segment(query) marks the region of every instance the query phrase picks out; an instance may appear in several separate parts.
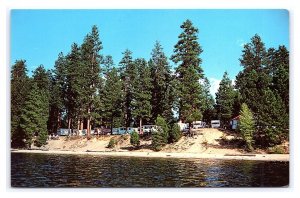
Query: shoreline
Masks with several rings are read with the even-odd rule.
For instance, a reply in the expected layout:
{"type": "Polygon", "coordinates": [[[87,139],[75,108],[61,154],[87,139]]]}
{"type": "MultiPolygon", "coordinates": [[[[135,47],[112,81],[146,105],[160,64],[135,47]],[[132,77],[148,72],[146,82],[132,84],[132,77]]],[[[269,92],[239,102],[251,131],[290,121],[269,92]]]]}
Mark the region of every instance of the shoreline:
{"type": "Polygon", "coordinates": [[[255,155],[249,154],[234,155],[218,154],[213,154],[191,153],[177,153],[171,152],[173,153],[163,152],[135,152],[125,151],[121,152],[113,151],[73,151],[67,150],[63,151],[55,150],[49,150],[45,151],[41,150],[24,150],[12,149],[10,153],[26,153],[49,154],[53,154],[76,155],[88,155],[107,156],[130,157],[136,157],[159,158],[164,158],[199,159],[205,159],[238,160],[243,160],[266,161],[284,161],[289,162],[289,154],[253,154],[255,155]]]}

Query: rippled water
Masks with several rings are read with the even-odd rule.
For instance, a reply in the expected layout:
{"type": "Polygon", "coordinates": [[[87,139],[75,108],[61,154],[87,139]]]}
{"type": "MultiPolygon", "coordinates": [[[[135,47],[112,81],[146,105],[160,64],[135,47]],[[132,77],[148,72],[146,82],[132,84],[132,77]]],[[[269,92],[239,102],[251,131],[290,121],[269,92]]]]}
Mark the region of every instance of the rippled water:
{"type": "Polygon", "coordinates": [[[289,181],[289,162],[242,161],[234,160],[218,160],[196,159],[191,160],[183,159],[140,158],[78,155],[33,154],[11,153],[11,186],[14,187],[275,187],[288,185],[289,181]]]}

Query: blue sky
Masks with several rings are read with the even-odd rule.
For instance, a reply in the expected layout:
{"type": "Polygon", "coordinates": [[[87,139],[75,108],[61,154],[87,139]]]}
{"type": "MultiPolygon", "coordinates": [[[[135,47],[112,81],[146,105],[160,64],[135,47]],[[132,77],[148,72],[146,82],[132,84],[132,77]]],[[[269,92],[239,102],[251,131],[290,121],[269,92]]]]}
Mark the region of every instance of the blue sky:
{"type": "MultiPolygon", "coordinates": [[[[251,37],[258,33],[267,47],[278,47],[278,45],[285,45],[289,50],[289,13],[285,10],[223,10],[217,9],[215,10],[12,10],[11,15],[11,54],[10,58],[11,66],[18,59],[24,59],[26,60],[29,73],[42,63],[47,68],[52,69],[59,52],[66,54],[70,51],[70,47],[73,42],[81,44],[85,35],[91,31],[92,25],[97,25],[100,33],[100,38],[103,43],[104,49],[100,52],[105,55],[112,55],[116,66],[122,57],[122,52],[126,49],[130,49],[133,53],[134,58],[144,57],[148,60],[156,40],[160,41],[167,56],[171,56],[181,30],[180,26],[186,19],[190,19],[199,30],[198,36],[200,45],[202,46],[203,52],[200,56],[203,60],[202,67],[206,76],[210,79],[212,86],[212,93],[216,90],[224,72],[227,71],[231,79],[234,79],[238,72],[242,69],[239,63],[239,59],[241,56],[243,44],[249,42],[251,37]]],[[[174,63],[170,62],[173,67],[174,63]]]]}

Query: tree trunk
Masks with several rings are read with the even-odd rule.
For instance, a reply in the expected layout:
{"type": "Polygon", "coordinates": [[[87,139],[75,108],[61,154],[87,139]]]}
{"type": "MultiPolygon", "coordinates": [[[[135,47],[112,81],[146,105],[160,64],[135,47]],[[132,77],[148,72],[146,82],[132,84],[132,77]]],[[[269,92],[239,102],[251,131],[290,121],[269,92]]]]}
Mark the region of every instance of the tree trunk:
{"type": "Polygon", "coordinates": [[[142,118],[140,118],[140,132],[142,128],[142,118]]]}
{"type": "Polygon", "coordinates": [[[83,120],[81,118],[80,123],[80,130],[83,130],[83,120]]]}
{"type": "Polygon", "coordinates": [[[113,123],[113,116],[111,116],[111,133],[112,135],[113,123]]]}
{"type": "Polygon", "coordinates": [[[87,135],[86,133],[88,140],[90,136],[90,117],[88,117],[87,122],[87,135]]]}
{"type": "Polygon", "coordinates": [[[192,136],[191,127],[191,123],[189,123],[189,134],[191,138],[192,136]]]}
{"type": "Polygon", "coordinates": [[[71,125],[72,119],[70,117],[68,120],[68,135],[72,135],[70,133],[71,129],[71,125]]]}

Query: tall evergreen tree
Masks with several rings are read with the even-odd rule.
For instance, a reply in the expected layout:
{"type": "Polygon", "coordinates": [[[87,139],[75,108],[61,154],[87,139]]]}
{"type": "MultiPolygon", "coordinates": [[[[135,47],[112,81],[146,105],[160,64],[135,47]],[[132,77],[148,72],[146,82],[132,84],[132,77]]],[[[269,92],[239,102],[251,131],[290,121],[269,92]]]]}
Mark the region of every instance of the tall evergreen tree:
{"type": "Polygon", "coordinates": [[[66,80],[67,64],[66,57],[62,54],[64,53],[60,52],[57,59],[55,62],[54,69],[52,72],[50,91],[50,99],[49,104],[50,102],[48,129],[51,133],[55,133],[56,132],[58,128],[67,126],[67,124],[62,122],[62,118],[65,113],[66,109],[66,80]]]}
{"type": "Polygon", "coordinates": [[[35,145],[39,147],[46,144],[47,136],[48,132],[47,131],[47,122],[49,113],[48,108],[49,108],[48,97],[44,89],[40,89],[35,81],[32,85],[32,86],[31,90],[22,110],[21,119],[21,128],[25,135],[26,143],[26,147],[30,148],[33,141],[34,136],[36,136],[35,142],[35,145]]]}
{"type": "Polygon", "coordinates": [[[136,77],[132,83],[133,83],[133,99],[131,102],[132,110],[132,114],[136,121],[136,122],[139,121],[139,127],[142,128],[143,119],[145,121],[149,121],[151,117],[151,91],[152,87],[150,75],[150,70],[145,59],[135,59],[134,63],[136,70],[136,77]]]}
{"type": "Polygon", "coordinates": [[[85,90],[85,69],[82,65],[81,60],[81,54],[80,49],[76,43],[73,43],[71,47],[71,51],[66,57],[65,85],[63,85],[64,89],[64,96],[67,120],[68,126],[68,130],[73,128],[78,127],[78,119],[82,124],[83,120],[83,114],[85,110],[83,106],[84,102],[85,90]]]}
{"type": "Polygon", "coordinates": [[[111,70],[107,72],[105,76],[106,79],[105,84],[103,89],[103,93],[101,98],[103,103],[103,110],[104,118],[110,123],[111,129],[114,127],[119,127],[118,123],[115,122],[119,119],[120,119],[121,114],[122,96],[122,83],[119,75],[116,68],[112,68],[111,70]]]}
{"type": "Polygon", "coordinates": [[[152,51],[150,60],[149,65],[151,71],[152,87],[152,98],[151,102],[152,110],[151,115],[152,113],[152,122],[154,122],[159,114],[166,118],[168,122],[172,119],[173,111],[172,113],[173,104],[172,95],[174,95],[174,90],[172,79],[170,67],[166,56],[160,43],[156,41],[154,48],[152,51]]]}
{"type": "Polygon", "coordinates": [[[132,81],[133,83],[136,77],[136,71],[134,63],[132,59],[132,53],[131,51],[127,49],[123,54],[123,58],[121,60],[119,64],[121,77],[123,85],[122,86],[122,90],[124,94],[123,107],[122,114],[123,120],[122,124],[123,124],[127,127],[129,127],[133,121],[132,116],[132,109],[131,102],[133,98],[133,88],[132,81]]]}
{"type": "Polygon", "coordinates": [[[213,97],[210,92],[210,88],[211,86],[209,81],[207,77],[204,77],[203,82],[201,85],[201,112],[203,112],[203,116],[202,120],[207,123],[214,119],[215,113],[214,104],[215,106],[215,101],[213,97]]]}
{"type": "Polygon", "coordinates": [[[180,27],[184,30],[179,36],[179,42],[175,45],[174,54],[171,58],[174,62],[174,63],[179,64],[176,70],[176,74],[178,82],[179,112],[179,117],[183,122],[187,122],[191,124],[194,120],[201,119],[201,105],[200,101],[201,99],[201,89],[200,85],[199,80],[203,78],[203,71],[200,65],[202,61],[200,57],[199,57],[202,52],[202,50],[197,40],[198,29],[194,27],[190,20],[186,20],[180,27]]]}
{"type": "Polygon", "coordinates": [[[232,116],[232,110],[234,102],[235,92],[232,83],[232,81],[230,80],[227,72],[225,72],[221,81],[219,85],[220,85],[217,93],[216,94],[216,104],[218,117],[220,120],[222,125],[225,127],[229,125],[229,122],[232,116]]]}
{"type": "Polygon", "coordinates": [[[25,146],[23,140],[25,138],[25,134],[23,132],[20,127],[20,116],[26,100],[28,93],[30,89],[30,80],[28,76],[27,75],[27,70],[25,62],[27,61],[23,60],[17,60],[13,66],[12,65],[11,76],[11,141],[12,139],[11,146],[14,147],[23,147],[25,146]]]}
{"type": "Polygon", "coordinates": [[[286,129],[288,129],[288,115],[283,101],[279,95],[274,89],[273,78],[272,79],[275,69],[270,65],[277,65],[272,61],[277,60],[271,57],[270,49],[268,54],[259,35],[255,35],[251,40],[252,41],[244,46],[243,54],[240,60],[241,64],[244,68],[237,76],[236,85],[242,97],[242,99],[249,107],[253,111],[256,124],[256,129],[254,135],[256,142],[264,146],[279,144],[283,139],[287,137],[286,129]]]}
{"type": "Polygon", "coordinates": [[[241,95],[238,90],[235,90],[234,97],[234,99],[232,107],[232,117],[235,117],[239,115],[240,113],[242,103],[241,102],[242,100],[241,95]]]}
{"type": "Polygon", "coordinates": [[[267,69],[269,72],[269,74],[272,78],[272,83],[271,87],[272,91],[277,93],[281,98],[283,102],[286,109],[287,115],[289,112],[289,52],[286,48],[285,46],[279,46],[279,48],[278,49],[270,48],[267,53],[268,57],[268,62],[267,69]]]}
{"type": "Polygon", "coordinates": [[[84,116],[87,120],[87,136],[89,139],[91,127],[91,120],[97,117],[94,104],[96,98],[97,90],[97,86],[99,82],[100,72],[100,64],[102,60],[102,56],[99,53],[103,47],[101,42],[99,36],[98,28],[94,25],[91,32],[85,38],[83,43],[81,47],[81,56],[82,66],[85,70],[84,75],[85,79],[83,99],[84,99],[83,105],[85,110],[84,116]]]}
{"type": "Polygon", "coordinates": [[[44,90],[47,97],[49,98],[50,79],[50,71],[48,71],[43,67],[45,66],[41,65],[34,70],[33,75],[33,83],[37,83],[35,84],[39,87],[37,88],[44,90]]]}

